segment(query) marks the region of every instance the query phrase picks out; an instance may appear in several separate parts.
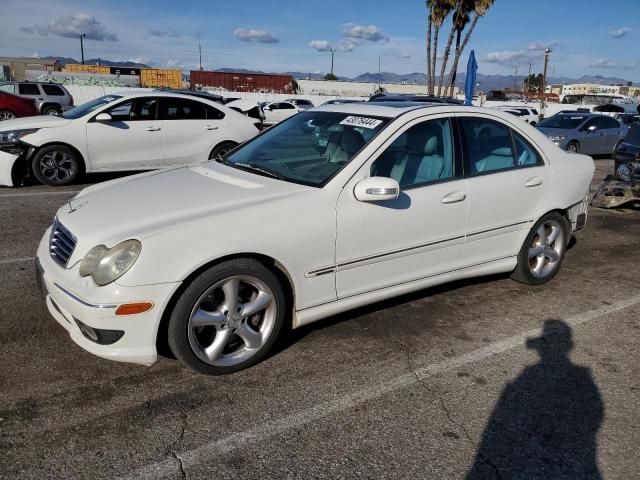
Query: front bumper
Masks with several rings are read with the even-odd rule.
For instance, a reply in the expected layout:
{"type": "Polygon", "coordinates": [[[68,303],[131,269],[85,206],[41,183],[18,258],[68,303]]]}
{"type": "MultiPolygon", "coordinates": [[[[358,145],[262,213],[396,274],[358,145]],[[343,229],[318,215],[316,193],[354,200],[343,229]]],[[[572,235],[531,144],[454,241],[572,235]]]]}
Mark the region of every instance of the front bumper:
{"type": "Polygon", "coordinates": [[[80,277],[78,272],[79,264],[65,270],[51,259],[48,249],[49,229],[41,240],[36,260],[36,279],[42,295],[53,318],[67,330],[72,340],[81,347],[94,355],[110,360],[140,364],[150,365],[157,361],[156,338],[162,314],[170,299],[180,283],[173,283],[128,287],[123,287],[115,282],[102,287],[97,287],[89,277],[80,277]],[[115,311],[120,304],[147,301],[153,303],[153,309],[141,314],[124,316],[116,316],[115,311]],[[116,334],[108,332],[120,332],[116,334]]]}

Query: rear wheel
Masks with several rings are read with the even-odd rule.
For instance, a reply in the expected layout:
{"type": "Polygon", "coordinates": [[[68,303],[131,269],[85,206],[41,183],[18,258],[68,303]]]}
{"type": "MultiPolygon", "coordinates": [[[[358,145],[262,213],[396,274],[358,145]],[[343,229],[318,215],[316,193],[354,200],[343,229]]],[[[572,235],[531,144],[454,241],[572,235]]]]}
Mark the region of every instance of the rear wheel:
{"type": "Polygon", "coordinates": [[[63,145],[50,145],[39,150],[34,157],[31,165],[33,173],[37,180],[44,184],[52,186],[62,186],[71,183],[78,178],[82,170],[82,163],[77,153],[68,147],[63,145]]]}
{"type": "Polygon", "coordinates": [[[579,151],[579,146],[578,142],[572,141],[574,142],[570,142],[567,146],[566,151],[572,153],[578,153],[579,151]]]}
{"type": "Polygon", "coordinates": [[[59,106],[53,105],[48,105],[42,108],[42,115],[59,116],[62,114],[62,110],[59,106]]]}
{"type": "Polygon", "coordinates": [[[238,144],[234,142],[223,142],[215,147],[210,153],[209,159],[215,159],[219,157],[224,155],[235,148],[238,144]]]}
{"type": "Polygon", "coordinates": [[[529,285],[540,285],[546,283],[555,277],[561,266],[568,242],[568,227],[566,219],[556,211],[546,215],[537,222],[529,233],[519,253],[517,266],[512,275],[513,279],[529,285]]]}
{"type": "Polygon", "coordinates": [[[168,328],[168,343],[176,358],[192,369],[208,375],[220,375],[244,369],[262,360],[276,342],[284,326],[287,313],[285,293],[277,277],[260,262],[250,259],[236,259],[213,266],[194,280],[179,297],[170,318],[168,328]]]}
{"type": "Polygon", "coordinates": [[[1,110],[0,111],[0,121],[5,120],[13,119],[17,117],[16,116],[15,113],[9,110],[5,109],[1,110]]]}

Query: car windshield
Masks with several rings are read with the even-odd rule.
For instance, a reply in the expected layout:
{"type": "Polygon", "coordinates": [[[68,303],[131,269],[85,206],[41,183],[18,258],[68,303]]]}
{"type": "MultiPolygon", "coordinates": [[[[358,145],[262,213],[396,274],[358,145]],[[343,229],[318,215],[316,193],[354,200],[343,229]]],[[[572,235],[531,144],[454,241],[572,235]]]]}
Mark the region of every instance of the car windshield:
{"type": "Polygon", "coordinates": [[[220,161],[230,166],[286,181],[317,187],[321,187],[350,162],[354,155],[370,141],[372,137],[388,123],[390,119],[335,112],[316,112],[308,111],[296,115],[273,127],[236,150],[230,155],[220,161]]]}
{"type": "Polygon", "coordinates": [[[77,119],[82,117],[101,107],[123,97],[116,95],[107,95],[96,99],[73,108],[63,113],[63,117],[67,119],[77,119]]]}
{"type": "Polygon", "coordinates": [[[588,117],[583,115],[554,115],[548,119],[544,120],[537,125],[538,127],[543,128],[570,129],[575,129],[583,123],[588,117]]]}

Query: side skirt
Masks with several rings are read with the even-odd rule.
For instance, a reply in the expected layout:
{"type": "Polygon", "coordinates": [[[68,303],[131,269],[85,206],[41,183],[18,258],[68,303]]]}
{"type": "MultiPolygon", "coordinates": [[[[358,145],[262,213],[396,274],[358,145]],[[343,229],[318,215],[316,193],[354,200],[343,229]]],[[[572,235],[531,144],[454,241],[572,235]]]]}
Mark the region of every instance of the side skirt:
{"type": "Polygon", "coordinates": [[[297,328],[336,314],[387,299],[456,280],[508,272],[512,271],[517,266],[517,256],[512,256],[473,266],[392,286],[353,296],[340,299],[336,301],[298,311],[294,314],[292,328],[297,328]]]}

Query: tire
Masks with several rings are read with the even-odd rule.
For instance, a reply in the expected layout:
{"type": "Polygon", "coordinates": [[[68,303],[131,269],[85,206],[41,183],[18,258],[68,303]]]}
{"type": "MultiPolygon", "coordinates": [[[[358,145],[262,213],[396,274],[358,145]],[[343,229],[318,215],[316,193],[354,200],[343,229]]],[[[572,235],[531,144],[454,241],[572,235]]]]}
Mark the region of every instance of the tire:
{"type": "Polygon", "coordinates": [[[180,295],[170,316],[168,327],[168,344],[175,357],[189,368],[206,375],[223,375],[247,368],[261,361],[276,343],[286,322],[288,313],[286,297],[282,286],[275,274],[258,261],[251,259],[234,259],[211,267],[194,279],[180,295]]]}
{"type": "Polygon", "coordinates": [[[209,160],[216,159],[219,155],[223,155],[235,148],[238,144],[234,142],[223,142],[215,147],[209,154],[209,160]]]}
{"type": "Polygon", "coordinates": [[[574,141],[571,141],[567,146],[566,151],[572,153],[579,153],[579,146],[578,142],[574,141]]]}
{"type": "Polygon", "coordinates": [[[64,145],[50,145],[39,150],[35,155],[32,161],[31,166],[33,174],[39,182],[51,186],[61,186],[70,184],[78,178],[82,173],[84,165],[78,154],[68,147],[64,145]]]}
{"type": "Polygon", "coordinates": [[[0,110],[0,121],[13,119],[16,118],[16,114],[14,112],[7,109],[4,109],[0,110]]]}
{"type": "Polygon", "coordinates": [[[569,230],[568,223],[564,216],[556,212],[552,212],[541,218],[534,226],[528,235],[518,255],[518,265],[512,274],[511,278],[519,282],[530,285],[541,285],[550,281],[556,276],[562,264],[566,251],[569,239],[569,230]]]}
{"type": "Polygon", "coordinates": [[[60,107],[55,105],[48,105],[44,107],[43,106],[41,113],[43,115],[55,116],[59,116],[63,113],[60,107]]]}

